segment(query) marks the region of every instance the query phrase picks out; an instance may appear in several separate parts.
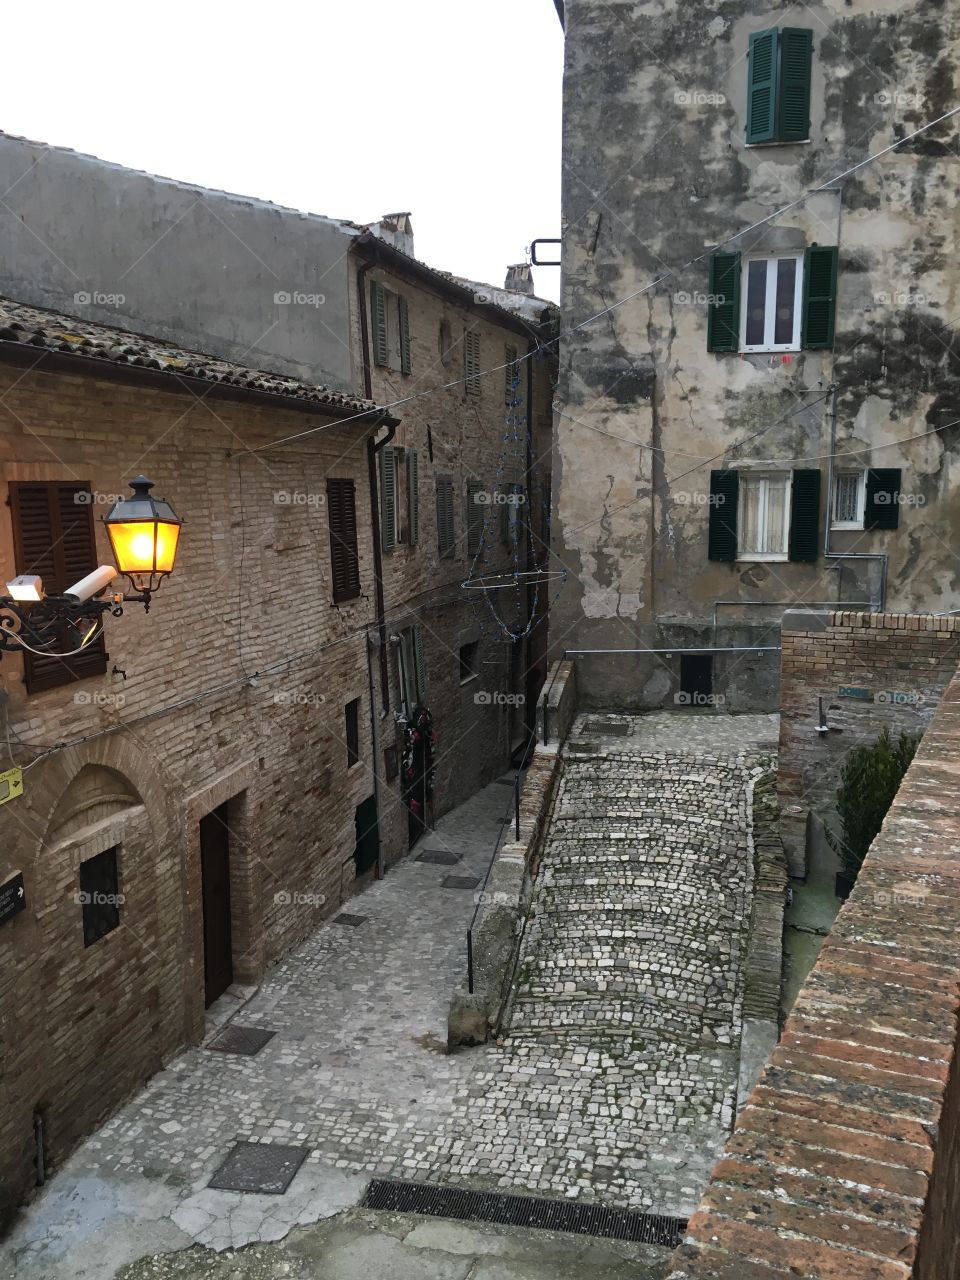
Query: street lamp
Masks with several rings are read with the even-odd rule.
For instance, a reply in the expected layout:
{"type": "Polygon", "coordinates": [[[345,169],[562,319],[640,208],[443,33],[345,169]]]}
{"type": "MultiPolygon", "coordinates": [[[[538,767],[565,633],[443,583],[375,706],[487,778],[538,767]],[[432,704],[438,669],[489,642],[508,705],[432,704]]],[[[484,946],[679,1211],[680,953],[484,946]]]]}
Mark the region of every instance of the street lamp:
{"type": "Polygon", "coordinates": [[[143,603],[146,612],[162,581],[174,568],[182,522],[168,502],[150,497],[152,482],[141,475],[130,481],[134,496],[118,501],[104,519],[117,567],[103,564],[60,595],[45,595],[39,575],[22,574],[6,584],[8,594],[0,597],[0,651],[28,650],[40,656],[69,657],[81,652],[102,633],[104,614],[122,615],[124,603],[143,603]],[[119,573],[128,578],[136,594],[115,593],[106,598],[102,594],[119,573]]]}
{"type": "Polygon", "coordinates": [[[150,595],[158,589],[163,578],[173,571],[182,523],[168,502],[151,497],[152,482],[141,475],[130,482],[134,495],[116,503],[104,520],[119,572],[130,580],[148,609],[150,595]]]}

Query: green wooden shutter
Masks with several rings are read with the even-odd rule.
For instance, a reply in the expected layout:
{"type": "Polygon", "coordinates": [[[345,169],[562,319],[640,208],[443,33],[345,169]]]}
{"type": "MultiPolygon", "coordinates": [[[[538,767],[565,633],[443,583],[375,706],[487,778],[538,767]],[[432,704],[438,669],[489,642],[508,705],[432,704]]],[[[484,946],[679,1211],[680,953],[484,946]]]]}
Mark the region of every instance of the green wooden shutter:
{"type": "Polygon", "coordinates": [[[408,449],[406,458],[407,472],[408,518],[410,545],[416,545],[419,541],[419,474],[418,451],[414,449],[408,449]]]}
{"type": "Polygon", "coordinates": [[[333,598],[334,603],[356,598],[361,592],[356,514],[355,485],[353,479],[327,478],[327,507],[331,553],[333,598]]]}
{"type": "Polygon", "coordinates": [[[710,262],[709,291],[713,298],[708,311],[708,352],[736,352],[739,348],[740,297],[740,253],[719,252],[712,254],[710,262]]]}
{"type": "Polygon", "coordinates": [[[393,548],[396,544],[396,524],[397,470],[395,449],[387,445],[380,452],[381,545],[385,549],[393,548]]]}
{"type": "Polygon", "coordinates": [[[479,552],[483,539],[486,512],[483,504],[477,501],[478,495],[484,491],[484,487],[480,482],[470,481],[467,485],[466,495],[467,507],[466,527],[467,531],[467,550],[469,555],[474,555],[479,552]]]}
{"type": "Polygon", "coordinates": [[[833,346],[835,331],[838,264],[838,250],[836,246],[811,246],[806,250],[804,264],[803,299],[803,315],[801,345],[809,349],[829,348],[833,346]]]}
{"type": "Polygon", "coordinates": [[[864,529],[894,529],[898,527],[900,506],[899,499],[901,487],[902,473],[899,468],[868,469],[866,480],[864,523],[864,529]]]}
{"type": "Polygon", "coordinates": [[[708,559],[718,561],[735,561],[737,557],[737,513],[739,486],[739,476],[736,470],[716,470],[711,472],[708,545],[708,559]]]}
{"type": "Polygon", "coordinates": [[[413,643],[416,687],[418,699],[422,705],[426,699],[426,679],[423,637],[421,624],[415,624],[412,629],[413,633],[413,643]]]}
{"type": "Polygon", "coordinates": [[[453,510],[453,482],[449,476],[438,476],[436,480],[437,514],[438,553],[440,558],[449,558],[455,553],[455,536],[453,510]]]}
{"type": "Polygon", "coordinates": [[[386,315],[386,300],[385,291],[382,285],[375,281],[371,281],[371,320],[372,328],[374,361],[377,366],[384,367],[388,365],[388,349],[386,315]]]}
{"type": "Polygon", "coordinates": [[[515,388],[514,383],[518,372],[517,363],[518,351],[515,346],[507,345],[505,349],[505,404],[508,408],[513,407],[515,401],[518,397],[519,387],[515,388]]]}
{"type": "Polygon", "coordinates": [[[802,141],[808,139],[810,132],[810,108],[813,30],[786,27],[780,31],[780,58],[777,91],[777,136],[780,141],[802,141]]]}
{"type": "Polygon", "coordinates": [[[748,69],[746,142],[755,143],[776,140],[776,128],[778,40],[778,28],[771,28],[750,35],[748,69]]]}
{"type": "Polygon", "coordinates": [[[795,469],[792,476],[792,487],[789,556],[791,561],[811,562],[817,560],[819,548],[820,524],[821,471],[814,469],[795,469]]]}
{"type": "Polygon", "coordinates": [[[481,393],[480,364],[480,336],[478,332],[467,331],[464,338],[464,380],[465,394],[478,397],[481,393]]]}
{"type": "Polygon", "coordinates": [[[409,321],[409,309],[407,299],[401,296],[397,299],[398,305],[400,350],[401,373],[410,375],[412,367],[410,330],[409,321]]]}

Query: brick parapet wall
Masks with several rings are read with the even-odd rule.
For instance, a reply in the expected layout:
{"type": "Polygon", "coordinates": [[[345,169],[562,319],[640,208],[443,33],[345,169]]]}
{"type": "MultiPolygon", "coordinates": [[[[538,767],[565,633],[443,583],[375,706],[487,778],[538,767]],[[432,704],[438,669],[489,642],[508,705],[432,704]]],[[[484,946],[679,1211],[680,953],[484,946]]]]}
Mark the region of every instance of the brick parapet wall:
{"type": "Polygon", "coordinates": [[[854,746],[874,741],[885,726],[892,734],[921,732],[930,722],[943,691],[960,661],[960,617],[847,612],[805,612],[797,610],[784,614],[782,634],[780,766],[778,786],[782,808],[781,829],[792,876],[805,876],[808,817],[830,822],[841,767],[854,746]],[[829,732],[817,731],[820,697],[829,732]]]}
{"type": "MultiPolygon", "coordinates": [[[[947,689],[853,890],[799,997],[784,1033],[741,1115],[670,1271],[668,1280],[774,1280],[785,1276],[837,1280],[949,1280],[960,1274],[960,1076],[956,1059],[960,1000],[960,681],[958,674],[947,689]]],[[[874,625],[875,632],[956,633],[957,626],[899,625],[874,625]]],[[[824,634],[858,625],[831,621],[824,634]]]]}

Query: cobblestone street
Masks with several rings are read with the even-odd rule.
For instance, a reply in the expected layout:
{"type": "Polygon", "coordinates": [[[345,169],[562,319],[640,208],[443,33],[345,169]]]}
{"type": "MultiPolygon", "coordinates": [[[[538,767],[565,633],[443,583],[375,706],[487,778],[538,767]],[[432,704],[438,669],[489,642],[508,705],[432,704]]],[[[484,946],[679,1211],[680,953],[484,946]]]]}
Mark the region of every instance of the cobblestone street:
{"type": "MultiPolygon", "coordinates": [[[[23,1216],[0,1254],[1,1274],[29,1280],[90,1280],[142,1256],[204,1245],[218,1249],[281,1239],[296,1226],[331,1217],[356,1205],[370,1174],[517,1189],[685,1214],[691,1209],[734,1112],[739,1055],[742,973],[752,887],[746,836],[749,786],[770,762],[775,717],[581,717],[568,744],[566,768],[518,965],[512,1027],[503,1044],[445,1054],[448,997],[464,976],[464,933],[474,907],[474,891],[442,885],[449,874],[483,876],[513,799],[509,788],[495,783],[442,821],[409,859],[347,907],[364,921],[355,927],[328,922],[270,974],[234,1022],[277,1033],[254,1058],[190,1048],[81,1147],[23,1216]],[[283,1196],[212,1190],[207,1183],[239,1141],[306,1147],[308,1157],[283,1196]],[[417,861],[424,849],[449,849],[462,857],[462,867],[417,861]]],[[[163,1259],[143,1274],[165,1275],[163,1259]]]]}

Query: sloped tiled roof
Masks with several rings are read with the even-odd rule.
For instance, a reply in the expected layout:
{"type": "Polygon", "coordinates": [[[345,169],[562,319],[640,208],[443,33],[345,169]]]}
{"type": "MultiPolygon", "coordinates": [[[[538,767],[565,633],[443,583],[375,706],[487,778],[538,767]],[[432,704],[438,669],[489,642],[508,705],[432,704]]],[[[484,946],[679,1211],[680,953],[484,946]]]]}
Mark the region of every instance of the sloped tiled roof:
{"type": "Polygon", "coordinates": [[[266,372],[198,353],[152,338],[19,303],[0,297],[0,349],[9,344],[71,354],[122,366],[152,370],[167,374],[174,380],[187,378],[253,392],[290,398],[340,411],[363,413],[376,411],[376,403],[295,378],[266,372]]]}

